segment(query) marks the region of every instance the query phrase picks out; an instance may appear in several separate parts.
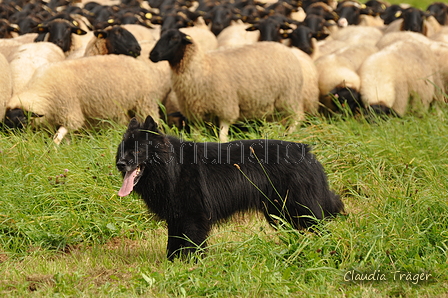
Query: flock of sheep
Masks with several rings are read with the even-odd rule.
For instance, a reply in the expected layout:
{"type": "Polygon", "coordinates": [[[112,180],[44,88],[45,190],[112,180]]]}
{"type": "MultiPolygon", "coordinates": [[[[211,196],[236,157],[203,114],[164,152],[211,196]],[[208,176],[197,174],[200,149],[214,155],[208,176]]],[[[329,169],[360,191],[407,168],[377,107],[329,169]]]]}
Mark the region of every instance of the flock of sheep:
{"type": "MultiPolygon", "coordinates": [[[[448,90],[448,5],[436,2],[425,12],[405,5],[393,6],[385,2],[374,0],[363,3],[352,1],[303,1],[283,0],[272,3],[259,3],[253,0],[220,3],[209,0],[196,2],[168,1],[117,1],[77,2],[51,0],[42,10],[43,1],[30,1],[37,16],[45,19],[25,32],[10,21],[29,1],[3,1],[0,13],[0,30],[3,37],[0,41],[0,116],[6,126],[22,126],[29,121],[36,126],[44,125],[58,128],[54,141],[59,144],[68,130],[76,130],[101,120],[111,120],[126,123],[134,116],[142,118],[150,114],[156,119],[179,112],[191,122],[215,119],[219,121],[221,141],[226,141],[229,126],[240,120],[250,119],[284,120],[292,130],[307,114],[335,112],[344,104],[355,112],[366,109],[403,116],[410,109],[428,109],[435,101],[446,102],[448,90]],[[135,21],[124,22],[125,16],[135,16],[135,21]],[[8,6],[14,7],[10,13],[6,13],[8,6]],[[105,10],[109,15],[100,19],[105,10]]],[[[167,120],[175,122],[175,116],[167,120]]]]}

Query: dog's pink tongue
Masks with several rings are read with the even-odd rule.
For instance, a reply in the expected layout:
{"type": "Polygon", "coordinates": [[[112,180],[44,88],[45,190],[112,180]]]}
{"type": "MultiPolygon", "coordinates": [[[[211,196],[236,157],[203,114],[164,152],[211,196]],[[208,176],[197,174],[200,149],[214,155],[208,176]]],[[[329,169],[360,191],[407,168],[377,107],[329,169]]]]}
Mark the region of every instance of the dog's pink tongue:
{"type": "Polygon", "coordinates": [[[133,189],[134,183],[134,177],[135,179],[137,169],[135,170],[126,172],[125,177],[124,177],[122,186],[118,193],[119,196],[122,197],[129,195],[133,189]]]}

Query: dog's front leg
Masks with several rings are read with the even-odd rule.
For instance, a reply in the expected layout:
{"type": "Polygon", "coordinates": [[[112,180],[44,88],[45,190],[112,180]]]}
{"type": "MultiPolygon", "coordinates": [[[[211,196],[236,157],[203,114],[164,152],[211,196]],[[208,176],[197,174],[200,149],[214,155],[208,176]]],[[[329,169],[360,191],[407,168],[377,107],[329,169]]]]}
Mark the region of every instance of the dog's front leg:
{"type": "Polygon", "coordinates": [[[196,253],[200,249],[206,247],[206,239],[210,230],[210,224],[206,221],[194,217],[190,218],[183,218],[172,222],[168,222],[168,233],[167,256],[170,261],[177,257],[184,257],[196,253]]]}

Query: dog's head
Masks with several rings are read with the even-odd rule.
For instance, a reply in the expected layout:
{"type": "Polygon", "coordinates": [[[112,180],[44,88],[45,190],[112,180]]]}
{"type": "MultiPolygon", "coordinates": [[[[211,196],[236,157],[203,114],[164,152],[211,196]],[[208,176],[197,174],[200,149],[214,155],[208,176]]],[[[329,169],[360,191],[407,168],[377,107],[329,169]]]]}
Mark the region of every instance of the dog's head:
{"type": "Polygon", "coordinates": [[[148,116],[144,123],[140,123],[135,117],[131,120],[120,144],[117,151],[116,160],[117,169],[124,175],[123,184],[118,194],[121,197],[128,195],[139,181],[148,165],[156,161],[157,157],[162,153],[164,153],[165,135],[158,130],[157,125],[152,117],[148,116]]]}

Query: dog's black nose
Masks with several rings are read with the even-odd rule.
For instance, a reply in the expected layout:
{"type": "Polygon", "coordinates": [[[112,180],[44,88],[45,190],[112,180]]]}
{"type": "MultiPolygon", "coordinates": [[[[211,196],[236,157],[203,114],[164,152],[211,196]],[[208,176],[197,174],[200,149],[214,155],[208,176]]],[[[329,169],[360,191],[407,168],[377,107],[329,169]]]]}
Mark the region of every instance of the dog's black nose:
{"type": "Polygon", "coordinates": [[[116,166],[119,171],[124,172],[126,171],[126,163],[124,161],[120,160],[116,162],[116,166]]]}

